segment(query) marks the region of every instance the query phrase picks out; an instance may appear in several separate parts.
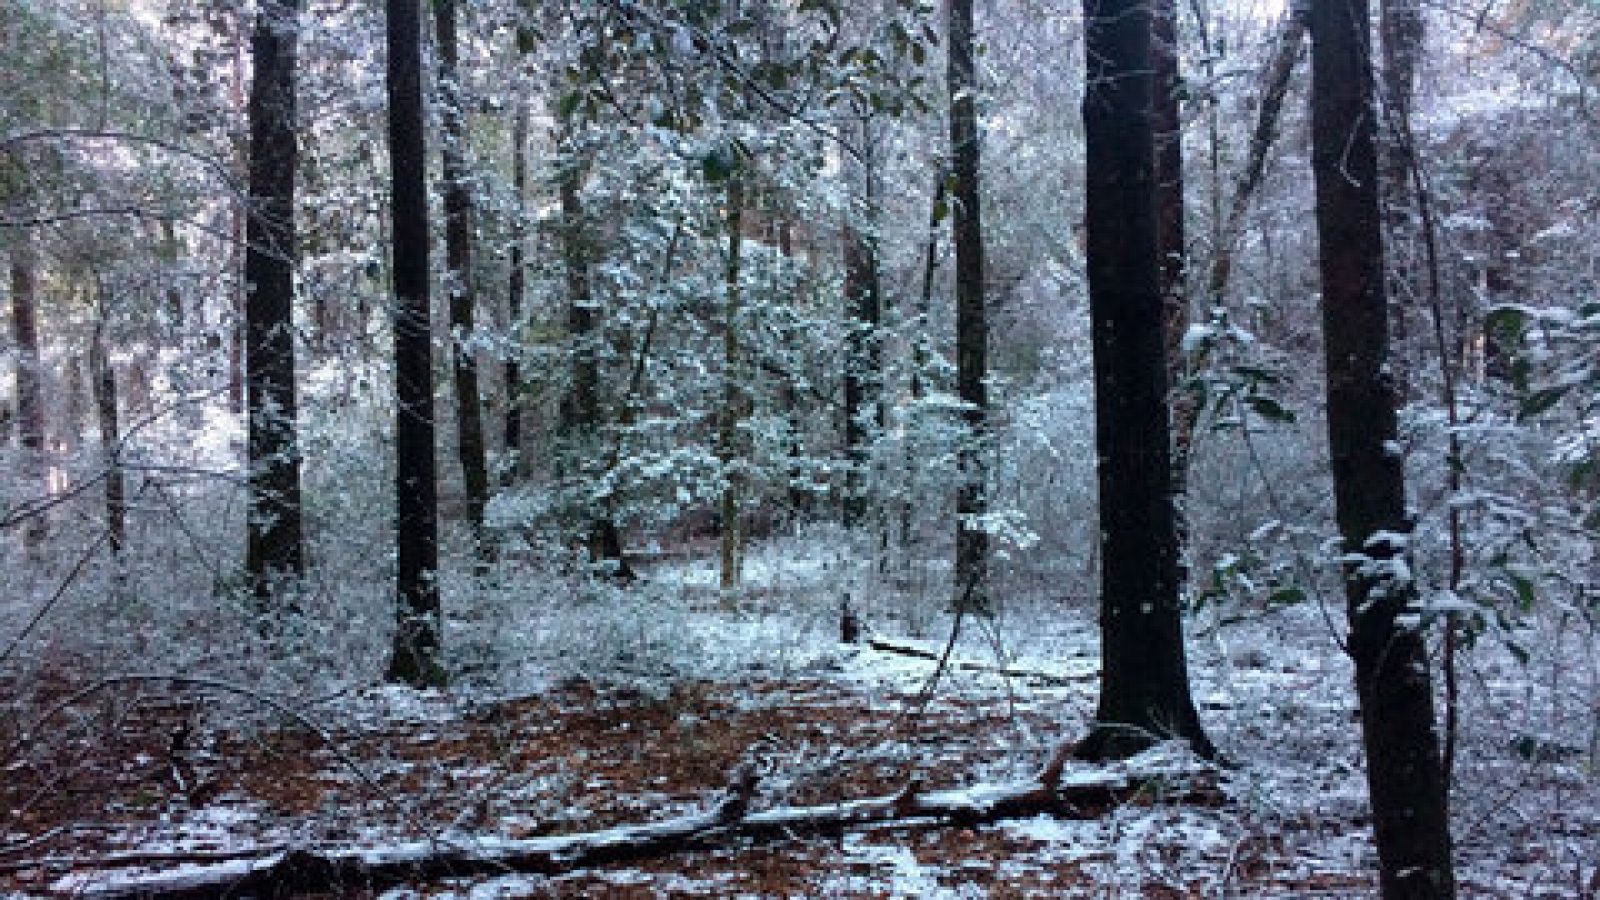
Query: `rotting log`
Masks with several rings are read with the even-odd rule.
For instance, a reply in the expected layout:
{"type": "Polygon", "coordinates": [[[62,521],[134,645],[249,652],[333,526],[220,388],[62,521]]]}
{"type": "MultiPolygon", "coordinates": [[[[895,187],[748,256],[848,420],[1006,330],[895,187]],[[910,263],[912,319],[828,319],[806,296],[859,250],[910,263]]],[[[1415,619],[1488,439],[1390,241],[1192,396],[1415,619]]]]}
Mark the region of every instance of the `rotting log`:
{"type": "Polygon", "coordinates": [[[1006,819],[1048,814],[1073,816],[1142,795],[1187,802],[1217,802],[1215,770],[1198,761],[1180,745],[1161,745],[1122,763],[1104,767],[1074,764],[1070,744],[1061,746],[1033,777],[1016,783],[924,792],[914,780],[896,794],[831,804],[747,812],[758,786],[753,767],[740,766],[719,798],[707,811],[658,822],[621,826],[600,831],[529,839],[447,833],[431,839],[366,849],[294,848],[261,856],[130,877],[87,874],[56,882],[76,895],[105,898],[160,897],[166,898],[277,897],[313,892],[380,889],[435,879],[515,873],[555,876],[587,868],[746,842],[770,842],[802,835],[829,835],[865,827],[927,828],[948,826],[971,827],[1006,819]]]}

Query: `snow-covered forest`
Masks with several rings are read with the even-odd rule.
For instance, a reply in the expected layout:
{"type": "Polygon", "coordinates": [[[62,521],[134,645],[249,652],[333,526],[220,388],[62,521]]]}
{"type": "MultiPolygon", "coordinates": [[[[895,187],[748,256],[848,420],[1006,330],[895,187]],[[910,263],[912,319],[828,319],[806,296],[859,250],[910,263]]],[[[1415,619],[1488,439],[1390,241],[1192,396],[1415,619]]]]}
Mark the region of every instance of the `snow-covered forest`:
{"type": "Polygon", "coordinates": [[[25,896],[1600,897],[1600,7],[1588,0],[53,0],[0,0],[0,826],[0,894],[25,896]]]}

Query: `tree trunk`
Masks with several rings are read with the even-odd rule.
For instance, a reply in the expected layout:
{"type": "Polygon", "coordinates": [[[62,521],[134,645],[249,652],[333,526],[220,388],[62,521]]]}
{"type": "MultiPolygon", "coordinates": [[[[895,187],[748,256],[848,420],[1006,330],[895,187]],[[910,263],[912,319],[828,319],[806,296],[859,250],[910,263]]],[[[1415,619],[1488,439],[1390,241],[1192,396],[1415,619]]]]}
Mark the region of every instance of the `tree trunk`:
{"type": "Polygon", "coordinates": [[[950,134],[954,195],[953,236],[956,260],[957,393],[962,403],[965,428],[959,455],[961,472],[958,488],[954,595],[960,604],[977,611],[988,611],[988,536],[981,519],[987,512],[987,328],[984,294],[984,263],[980,202],[980,140],[977,127],[973,0],[951,0],[948,27],[949,42],[947,76],[950,99],[950,134]]]}
{"type": "MultiPolygon", "coordinates": [[[[563,165],[559,186],[562,220],[561,237],[568,292],[568,338],[572,346],[571,390],[561,404],[562,426],[566,438],[565,463],[573,477],[587,478],[601,458],[600,433],[601,424],[599,355],[602,339],[591,284],[589,231],[582,200],[583,169],[577,157],[575,141],[570,141],[574,149],[563,165]]],[[[607,573],[629,578],[633,575],[623,556],[620,532],[611,513],[613,502],[609,496],[600,502],[600,510],[582,509],[585,549],[591,563],[607,573]]]]}
{"type": "Polygon", "coordinates": [[[294,272],[298,258],[295,227],[296,129],[295,71],[298,35],[298,0],[266,0],[258,12],[251,41],[254,64],[249,103],[250,133],[250,210],[244,263],[249,496],[246,569],[254,596],[264,612],[276,589],[304,577],[300,464],[297,434],[296,356],[292,312],[294,272]]]}
{"type": "MultiPolygon", "coordinates": [[[[1238,176],[1226,218],[1217,231],[1205,288],[1204,301],[1214,307],[1224,306],[1233,263],[1233,253],[1244,227],[1244,217],[1263,178],[1268,153],[1276,139],[1281,112],[1294,69],[1302,55],[1306,27],[1303,15],[1293,12],[1286,18],[1276,49],[1266,69],[1261,99],[1245,165],[1238,176]]],[[[1175,496],[1182,497],[1187,493],[1187,481],[1196,431],[1203,408],[1186,390],[1174,390],[1173,395],[1173,463],[1175,496]]],[[[1180,356],[1178,361],[1169,361],[1169,366],[1186,377],[1203,366],[1203,359],[1185,360],[1180,356]]]]}
{"type": "Polygon", "coordinates": [[[1378,852],[1380,884],[1384,897],[1429,898],[1455,896],[1446,793],[1435,726],[1428,658],[1422,633],[1398,619],[1417,599],[1416,583],[1403,573],[1411,524],[1406,514],[1403,463],[1397,449],[1396,396],[1388,365],[1388,328],[1367,0],[1314,0],[1311,7],[1312,61],[1312,133],[1327,375],[1327,414],[1337,518],[1346,553],[1363,557],[1346,565],[1344,574],[1350,624],[1348,648],[1354,661],[1378,852]]]}
{"type": "MultiPolygon", "coordinates": [[[[741,382],[743,375],[739,335],[741,303],[740,288],[740,266],[744,193],[742,174],[736,171],[727,180],[727,213],[728,253],[725,286],[723,394],[717,448],[723,480],[720,504],[720,584],[723,605],[733,606],[741,582],[742,554],[739,514],[741,477],[737,470],[742,406],[744,397],[741,382]]],[[[743,160],[735,160],[735,168],[745,165],[743,160]]]]}
{"type": "Polygon", "coordinates": [[[387,74],[393,229],[396,438],[397,619],[388,678],[421,687],[443,683],[444,673],[439,661],[441,618],[437,580],[438,556],[438,521],[430,322],[429,259],[425,141],[421,77],[421,20],[418,0],[386,0],[387,74]]]}
{"type": "MultiPolygon", "coordinates": [[[[1187,408],[1198,405],[1193,393],[1183,388],[1185,369],[1182,346],[1191,318],[1186,286],[1188,256],[1185,233],[1185,206],[1181,119],[1179,97],[1181,86],[1176,0],[1159,0],[1152,7],[1151,56],[1154,67],[1152,119],[1155,143],[1156,216],[1157,250],[1160,262],[1160,290],[1164,308],[1168,386],[1177,386],[1170,396],[1174,426],[1191,420],[1187,408]]],[[[1192,443],[1192,431],[1174,427],[1172,491],[1179,558],[1179,589],[1181,597],[1187,578],[1187,556],[1188,538],[1186,445],[1192,443]]]]}
{"type": "Polygon", "coordinates": [[[1214,752],[1201,727],[1189,689],[1179,601],[1178,552],[1168,428],[1166,346],[1157,223],[1155,145],[1149,110],[1152,101],[1151,12],[1140,0],[1085,0],[1087,77],[1083,111],[1087,144],[1087,249],[1096,399],[1096,428],[1102,545],[1102,683],[1096,723],[1079,752],[1089,758],[1123,757],[1169,737],[1185,738],[1203,755],[1214,752]]]}
{"type": "Polygon", "coordinates": [[[850,465],[844,507],[844,521],[848,527],[858,527],[866,521],[869,508],[867,487],[871,440],[884,424],[881,391],[881,352],[878,332],[882,319],[881,283],[875,237],[870,232],[874,225],[872,174],[869,165],[865,168],[862,213],[865,223],[846,222],[843,232],[845,280],[844,289],[850,328],[847,340],[846,367],[843,383],[846,412],[845,433],[846,452],[850,465]]]}
{"type": "Polygon", "coordinates": [[[433,0],[438,56],[443,139],[441,146],[446,242],[446,276],[456,408],[458,454],[463,475],[468,521],[473,534],[474,552],[480,562],[488,561],[491,548],[482,527],[489,495],[486,454],[476,358],[471,343],[474,337],[476,300],[472,267],[473,246],[472,229],[473,205],[466,160],[467,136],[464,119],[464,92],[459,78],[456,0],[433,0]]]}
{"type": "MultiPolygon", "coordinates": [[[[529,125],[529,112],[526,98],[516,98],[512,135],[512,158],[514,191],[516,199],[512,212],[511,236],[507,304],[508,334],[520,337],[525,297],[526,270],[525,247],[527,236],[526,192],[527,188],[527,145],[529,125]]],[[[504,447],[509,460],[503,470],[508,481],[524,467],[522,448],[524,405],[522,394],[522,378],[519,358],[520,340],[515,340],[504,366],[506,401],[504,429],[504,447]]],[[[525,53],[531,50],[531,34],[524,29],[519,31],[519,51],[525,53]]]]}
{"type": "MultiPolygon", "coordinates": [[[[10,250],[10,278],[13,338],[18,349],[16,373],[17,399],[17,429],[23,457],[22,466],[26,479],[36,485],[42,497],[49,494],[45,450],[45,424],[42,380],[43,372],[37,323],[37,286],[36,253],[32,235],[27,230],[15,231],[10,250]]],[[[24,545],[31,556],[38,552],[48,531],[48,515],[41,510],[28,521],[23,532],[24,545]]]]}
{"type": "Polygon", "coordinates": [[[92,337],[90,360],[93,376],[101,457],[105,472],[104,495],[108,544],[119,587],[124,579],[123,556],[126,539],[126,496],[125,481],[120,462],[120,440],[121,434],[116,377],[105,339],[104,311],[107,305],[103,294],[100,299],[101,319],[97,324],[92,337]]]}
{"type": "Polygon", "coordinates": [[[1417,60],[1425,30],[1419,0],[1381,0],[1380,18],[1382,61],[1383,129],[1381,173],[1390,280],[1388,295],[1393,333],[1391,365],[1395,373],[1397,401],[1404,405],[1412,391],[1411,309],[1422,303],[1423,291],[1414,195],[1410,189],[1414,147],[1410,124],[1415,88],[1417,60]]]}

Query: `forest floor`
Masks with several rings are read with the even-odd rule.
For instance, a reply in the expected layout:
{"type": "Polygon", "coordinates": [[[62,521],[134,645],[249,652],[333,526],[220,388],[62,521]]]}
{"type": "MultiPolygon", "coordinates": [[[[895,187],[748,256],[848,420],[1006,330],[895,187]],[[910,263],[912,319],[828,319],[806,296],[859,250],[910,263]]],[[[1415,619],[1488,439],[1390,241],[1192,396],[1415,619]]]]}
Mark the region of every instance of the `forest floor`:
{"type": "MultiPolygon", "coordinates": [[[[1024,780],[1057,743],[1083,734],[1096,693],[1092,618],[1062,606],[1013,612],[1003,631],[1020,636],[1003,648],[995,623],[972,627],[936,686],[933,660],[830,642],[825,616],[801,622],[769,609],[724,613],[691,589],[673,628],[702,628],[705,647],[732,641],[755,618],[768,633],[794,629],[781,660],[756,649],[742,666],[646,678],[555,673],[508,691],[481,686],[422,692],[368,684],[289,709],[262,709],[247,687],[125,681],[67,702],[84,685],[61,678],[54,727],[0,734],[12,747],[0,789],[0,894],[73,896],[116,885],[131,876],[302,846],[380,847],[418,838],[525,837],[583,832],[703,810],[741,762],[754,763],[761,778],[754,808],[816,804],[894,793],[914,777],[929,789],[1024,780]],[[982,671],[999,656],[1014,675],[982,671]]],[[[1178,803],[1153,795],[1079,809],[1075,817],[1038,817],[979,827],[876,827],[832,837],[741,843],[553,877],[521,875],[439,881],[386,891],[384,897],[592,896],[597,897],[1345,897],[1371,894],[1374,866],[1346,667],[1315,609],[1282,612],[1195,642],[1195,690],[1211,732],[1231,762],[1210,801],[1178,803]]],[[[1495,658],[1472,670],[1481,720],[1465,733],[1454,808],[1464,896],[1593,897],[1600,892],[1600,809],[1594,751],[1579,731],[1528,731],[1522,702],[1539,672],[1495,658]]],[[[931,632],[915,646],[938,655],[945,642],[931,632]]]]}

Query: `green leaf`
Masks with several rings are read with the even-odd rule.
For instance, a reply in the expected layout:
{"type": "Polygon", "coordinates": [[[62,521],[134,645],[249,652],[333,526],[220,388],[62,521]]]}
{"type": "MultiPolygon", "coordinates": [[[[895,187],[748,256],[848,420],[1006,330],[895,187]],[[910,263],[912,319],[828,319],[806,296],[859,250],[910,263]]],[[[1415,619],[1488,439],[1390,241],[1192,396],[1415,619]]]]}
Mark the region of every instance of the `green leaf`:
{"type": "Polygon", "coordinates": [[[1302,603],[1307,599],[1305,592],[1300,588],[1291,586],[1278,589],[1270,594],[1267,599],[1267,603],[1272,606],[1287,606],[1302,603]]]}
{"type": "Polygon", "coordinates": [[[1286,408],[1272,398],[1262,395],[1249,395],[1244,398],[1247,405],[1258,415],[1273,422],[1293,423],[1296,419],[1294,412],[1286,408]]]}
{"type": "Polygon", "coordinates": [[[1519,410],[1519,417],[1524,419],[1540,415],[1555,406],[1566,394],[1569,390],[1569,386],[1555,386],[1534,391],[1522,400],[1519,410]]]}

